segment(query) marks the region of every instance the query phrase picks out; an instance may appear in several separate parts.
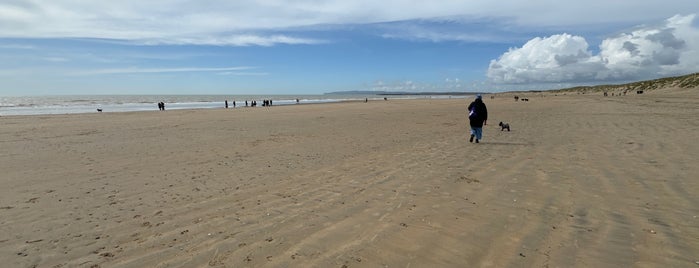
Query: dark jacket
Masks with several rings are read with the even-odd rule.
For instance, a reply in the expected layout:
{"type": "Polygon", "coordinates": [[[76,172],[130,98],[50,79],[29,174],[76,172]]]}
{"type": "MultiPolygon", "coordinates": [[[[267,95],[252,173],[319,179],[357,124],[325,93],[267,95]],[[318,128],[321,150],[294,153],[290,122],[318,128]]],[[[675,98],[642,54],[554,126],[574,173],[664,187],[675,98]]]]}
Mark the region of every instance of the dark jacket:
{"type": "Polygon", "coordinates": [[[475,115],[476,116],[469,116],[470,124],[471,127],[482,127],[484,122],[488,119],[487,108],[486,106],[480,98],[478,98],[472,102],[468,107],[469,115],[471,111],[474,111],[475,115]]]}

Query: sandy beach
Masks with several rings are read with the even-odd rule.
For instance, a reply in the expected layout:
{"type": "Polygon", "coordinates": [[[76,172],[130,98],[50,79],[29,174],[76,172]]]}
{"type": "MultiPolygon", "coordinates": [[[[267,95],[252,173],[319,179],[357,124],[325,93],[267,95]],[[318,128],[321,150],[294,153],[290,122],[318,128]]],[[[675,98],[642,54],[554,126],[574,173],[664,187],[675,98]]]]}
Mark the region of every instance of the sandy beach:
{"type": "Polygon", "coordinates": [[[467,99],[397,100],[229,109],[0,117],[0,266],[7,267],[699,267],[699,93],[697,89],[661,89],[633,95],[604,97],[600,94],[568,94],[528,93],[529,102],[515,101],[510,93],[484,97],[490,116],[482,144],[468,143],[467,99]],[[511,132],[499,130],[498,121],[511,123],[511,132]]]}

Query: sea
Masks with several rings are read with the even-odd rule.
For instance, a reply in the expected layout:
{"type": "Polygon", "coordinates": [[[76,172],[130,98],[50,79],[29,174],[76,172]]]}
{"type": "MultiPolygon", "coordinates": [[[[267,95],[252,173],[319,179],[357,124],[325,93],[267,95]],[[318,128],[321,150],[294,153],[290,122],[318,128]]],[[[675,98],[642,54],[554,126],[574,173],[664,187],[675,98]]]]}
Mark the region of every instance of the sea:
{"type": "Polygon", "coordinates": [[[272,100],[273,106],[284,105],[310,104],[368,100],[373,101],[386,98],[396,99],[445,98],[465,98],[465,96],[433,95],[399,95],[395,96],[356,94],[345,95],[341,94],[323,94],[321,95],[70,95],[48,96],[0,96],[0,116],[25,115],[95,113],[99,109],[106,113],[117,112],[158,111],[158,102],[164,102],[166,110],[189,109],[220,109],[225,108],[225,101],[229,102],[229,108],[234,108],[233,101],[236,109],[244,107],[247,100],[249,106],[252,101],[256,101],[258,108],[262,106],[263,100],[272,100]]]}

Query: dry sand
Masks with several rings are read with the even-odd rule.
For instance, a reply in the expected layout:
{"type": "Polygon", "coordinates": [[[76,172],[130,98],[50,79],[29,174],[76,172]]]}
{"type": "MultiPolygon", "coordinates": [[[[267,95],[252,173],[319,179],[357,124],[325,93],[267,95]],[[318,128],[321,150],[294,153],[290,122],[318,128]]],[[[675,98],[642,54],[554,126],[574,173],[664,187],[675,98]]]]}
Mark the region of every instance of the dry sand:
{"type": "Polygon", "coordinates": [[[588,267],[698,267],[699,253],[699,90],[659,90],[640,95],[614,96],[529,94],[529,102],[514,102],[510,94],[485,99],[491,115],[481,144],[469,143],[466,116],[467,100],[405,100],[211,110],[0,117],[0,267],[588,267]],[[501,132],[497,121],[510,122],[513,131],[501,132]]]}

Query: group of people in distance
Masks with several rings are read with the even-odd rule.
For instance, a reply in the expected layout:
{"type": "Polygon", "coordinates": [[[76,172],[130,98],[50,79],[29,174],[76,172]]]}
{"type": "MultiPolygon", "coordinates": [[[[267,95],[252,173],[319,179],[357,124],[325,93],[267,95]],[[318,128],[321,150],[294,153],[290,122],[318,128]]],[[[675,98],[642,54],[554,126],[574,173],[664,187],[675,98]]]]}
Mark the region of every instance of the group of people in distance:
{"type": "MultiPolygon", "coordinates": [[[[255,100],[249,102],[247,99],[245,102],[245,107],[256,107],[257,105],[257,101],[255,100]]],[[[272,106],[273,101],[270,99],[268,100],[263,100],[263,102],[262,106],[272,106]]],[[[225,100],[225,108],[229,108],[229,104],[228,100],[225,100]]],[[[234,100],[233,99],[232,104],[233,108],[237,107],[236,106],[236,101],[234,100]]]]}
{"type": "MultiPolygon", "coordinates": [[[[257,106],[257,102],[256,100],[250,101],[250,103],[247,99],[245,102],[245,107],[255,107],[257,106]]],[[[272,106],[274,102],[270,99],[268,100],[263,100],[263,102],[262,106],[272,106]]],[[[159,102],[157,103],[159,111],[164,111],[165,109],[165,103],[163,102],[159,102]]],[[[224,103],[225,109],[229,108],[229,101],[225,99],[224,103]]],[[[230,103],[232,103],[232,107],[235,108],[236,106],[236,101],[234,100],[230,103]]],[[[297,98],[296,102],[298,103],[299,101],[297,98]]]]}
{"type": "MultiPolygon", "coordinates": [[[[246,100],[245,103],[245,107],[256,107],[257,105],[257,101],[255,100],[248,102],[248,100],[246,100]]],[[[269,100],[263,100],[263,102],[262,106],[272,106],[272,101],[271,99],[269,100]]],[[[235,106],[235,101],[234,103],[234,108],[235,106]]]]}
{"type": "MultiPolygon", "coordinates": [[[[246,99],[245,103],[245,107],[255,107],[257,106],[257,102],[258,101],[254,100],[250,102],[249,103],[246,99]]],[[[267,100],[263,100],[262,106],[272,106],[272,102],[273,103],[271,99],[267,100]]],[[[235,103],[234,106],[235,108],[235,103]]]]}

